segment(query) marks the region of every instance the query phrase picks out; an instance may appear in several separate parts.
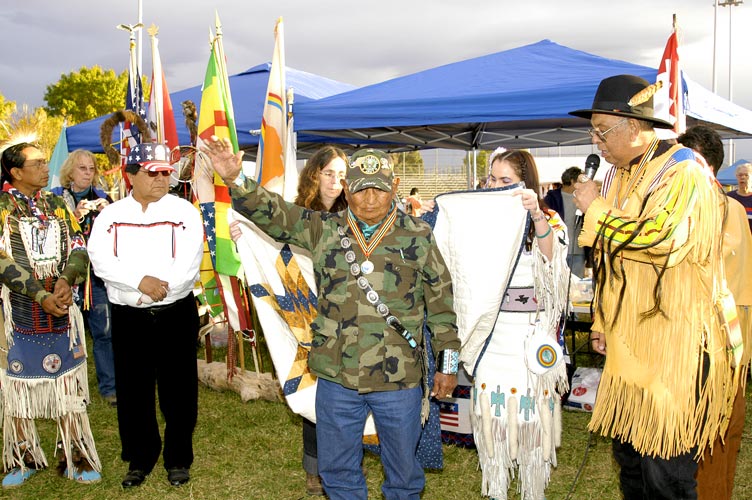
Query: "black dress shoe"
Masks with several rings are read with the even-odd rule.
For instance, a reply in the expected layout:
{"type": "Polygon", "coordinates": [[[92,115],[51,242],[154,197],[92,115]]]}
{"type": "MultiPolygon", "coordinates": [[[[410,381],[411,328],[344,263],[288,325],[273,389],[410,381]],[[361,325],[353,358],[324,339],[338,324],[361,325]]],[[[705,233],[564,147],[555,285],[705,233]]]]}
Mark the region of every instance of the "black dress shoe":
{"type": "Polygon", "coordinates": [[[127,472],[121,484],[125,488],[137,487],[141,485],[144,481],[147,475],[143,470],[134,469],[127,472]]]}
{"type": "Polygon", "coordinates": [[[170,484],[174,486],[178,486],[182,485],[186,483],[190,480],[189,469],[185,468],[173,468],[168,470],[168,480],[170,484]]]}

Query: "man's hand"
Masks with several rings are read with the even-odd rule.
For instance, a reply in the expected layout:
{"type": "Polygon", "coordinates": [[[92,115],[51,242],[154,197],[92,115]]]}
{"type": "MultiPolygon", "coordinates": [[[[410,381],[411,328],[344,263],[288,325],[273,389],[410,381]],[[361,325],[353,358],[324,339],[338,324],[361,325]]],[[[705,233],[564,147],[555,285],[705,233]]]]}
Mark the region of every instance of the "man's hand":
{"type": "Polygon", "coordinates": [[[200,150],[209,157],[216,172],[223,180],[226,185],[231,186],[233,182],[241,172],[243,152],[233,153],[233,148],[231,143],[228,138],[221,139],[213,135],[207,142],[206,140],[200,150]]]}
{"type": "Polygon", "coordinates": [[[599,190],[598,186],[594,181],[590,180],[582,173],[574,185],[575,189],[573,193],[574,202],[578,209],[584,214],[587,210],[595,198],[599,197],[599,190]]]}
{"type": "Polygon", "coordinates": [[[59,303],[65,306],[69,306],[72,305],[73,301],[72,291],[70,285],[67,280],[61,277],[56,282],[54,287],[53,294],[57,299],[58,303],[59,303]]]}
{"type": "Polygon", "coordinates": [[[64,303],[54,294],[47,296],[43,301],[41,305],[45,313],[49,314],[56,317],[62,317],[68,314],[68,306],[64,303]]]}
{"type": "Polygon", "coordinates": [[[164,281],[152,276],[144,276],[141,281],[138,288],[142,293],[150,297],[155,302],[159,302],[165,299],[169,290],[169,285],[167,281],[164,281]]]}
{"type": "Polygon", "coordinates": [[[430,396],[442,399],[451,397],[454,390],[457,385],[457,376],[438,372],[435,373],[433,389],[430,396]]]}
{"type": "Polygon", "coordinates": [[[237,242],[242,235],[242,231],[240,227],[241,222],[237,220],[233,220],[229,225],[230,235],[233,242],[237,242]]]}
{"type": "Polygon", "coordinates": [[[604,333],[595,331],[591,331],[590,335],[591,345],[593,350],[602,355],[606,355],[606,338],[604,333]]]}

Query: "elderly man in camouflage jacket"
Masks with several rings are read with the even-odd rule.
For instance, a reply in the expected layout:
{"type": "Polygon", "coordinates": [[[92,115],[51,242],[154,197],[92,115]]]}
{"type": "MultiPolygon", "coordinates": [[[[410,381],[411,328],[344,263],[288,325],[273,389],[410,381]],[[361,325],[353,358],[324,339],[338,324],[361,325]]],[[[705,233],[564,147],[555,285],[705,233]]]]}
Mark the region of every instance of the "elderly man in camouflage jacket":
{"type": "Polygon", "coordinates": [[[431,396],[449,397],[456,385],[458,341],[450,276],[427,224],[398,210],[393,200],[400,180],[395,178],[387,156],[381,151],[362,150],[353,154],[343,185],[350,208],[335,214],[313,211],[293,205],[240,176],[240,154],[233,155],[229,141],[212,138],[204,148],[217,172],[231,189],[233,207],[274,239],[303,247],[311,251],[318,290],[318,315],[312,326],[314,334],[309,360],[309,369],[319,377],[316,401],[319,472],[329,499],[367,499],[368,491],[361,469],[363,427],[369,411],[373,413],[381,447],[381,456],[386,478],[381,490],[387,499],[418,499],[426,481],[415,455],[420,433],[423,396],[421,346],[424,319],[433,334],[433,349],[438,353],[438,368],[431,396]]]}

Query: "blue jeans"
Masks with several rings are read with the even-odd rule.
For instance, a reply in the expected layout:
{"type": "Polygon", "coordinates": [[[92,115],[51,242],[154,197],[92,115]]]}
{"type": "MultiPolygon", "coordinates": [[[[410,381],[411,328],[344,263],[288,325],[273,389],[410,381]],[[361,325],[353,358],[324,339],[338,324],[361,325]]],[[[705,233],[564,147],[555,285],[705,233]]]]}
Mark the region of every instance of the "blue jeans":
{"type": "Polygon", "coordinates": [[[336,383],[318,379],[316,401],[318,456],[319,473],[329,500],[368,500],[367,486],[361,468],[363,452],[362,441],[363,429],[369,412],[373,413],[381,449],[381,459],[385,475],[382,491],[386,500],[418,500],[425,484],[424,472],[416,457],[416,452],[421,430],[420,414],[422,391],[420,387],[409,389],[360,394],[355,390],[347,389],[336,383]]]}
{"type": "Polygon", "coordinates": [[[88,325],[93,341],[93,352],[99,392],[103,396],[115,394],[115,376],[114,359],[112,347],[111,322],[111,308],[104,283],[101,279],[92,273],[90,277],[92,294],[91,309],[85,313],[88,325]]]}

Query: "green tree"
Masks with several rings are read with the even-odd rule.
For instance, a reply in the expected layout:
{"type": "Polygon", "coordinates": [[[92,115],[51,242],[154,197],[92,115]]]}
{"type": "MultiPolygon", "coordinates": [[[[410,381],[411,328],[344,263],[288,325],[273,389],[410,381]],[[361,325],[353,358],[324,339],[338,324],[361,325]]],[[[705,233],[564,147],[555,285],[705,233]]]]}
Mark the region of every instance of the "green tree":
{"type": "Polygon", "coordinates": [[[390,153],[390,160],[394,166],[395,174],[396,176],[405,175],[417,175],[422,176],[424,172],[424,164],[423,159],[419,151],[408,151],[410,152],[394,153],[390,153]]]}
{"type": "MultiPolygon", "coordinates": [[[[491,152],[486,150],[478,150],[477,153],[476,165],[477,177],[478,179],[482,179],[488,175],[488,162],[491,152]]],[[[468,163],[469,159],[467,154],[463,160],[463,164],[464,172],[473,171],[468,169],[468,163]]],[[[472,158],[472,151],[469,157],[472,158]]]]}
{"type": "Polygon", "coordinates": [[[127,70],[118,75],[111,69],[105,71],[98,65],[91,68],[83,67],[77,72],[72,72],[62,75],[59,81],[46,87],[44,99],[47,105],[45,109],[50,116],[64,116],[68,118],[70,125],[78,123],[111,113],[124,107],[128,77],[127,70]]]}
{"type": "Polygon", "coordinates": [[[13,101],[6,101],[6,98],[0,92],[0,139],[8,138],[3,135],[3,134],[11,117],[16,110],[16,103],[13,101]]]}

